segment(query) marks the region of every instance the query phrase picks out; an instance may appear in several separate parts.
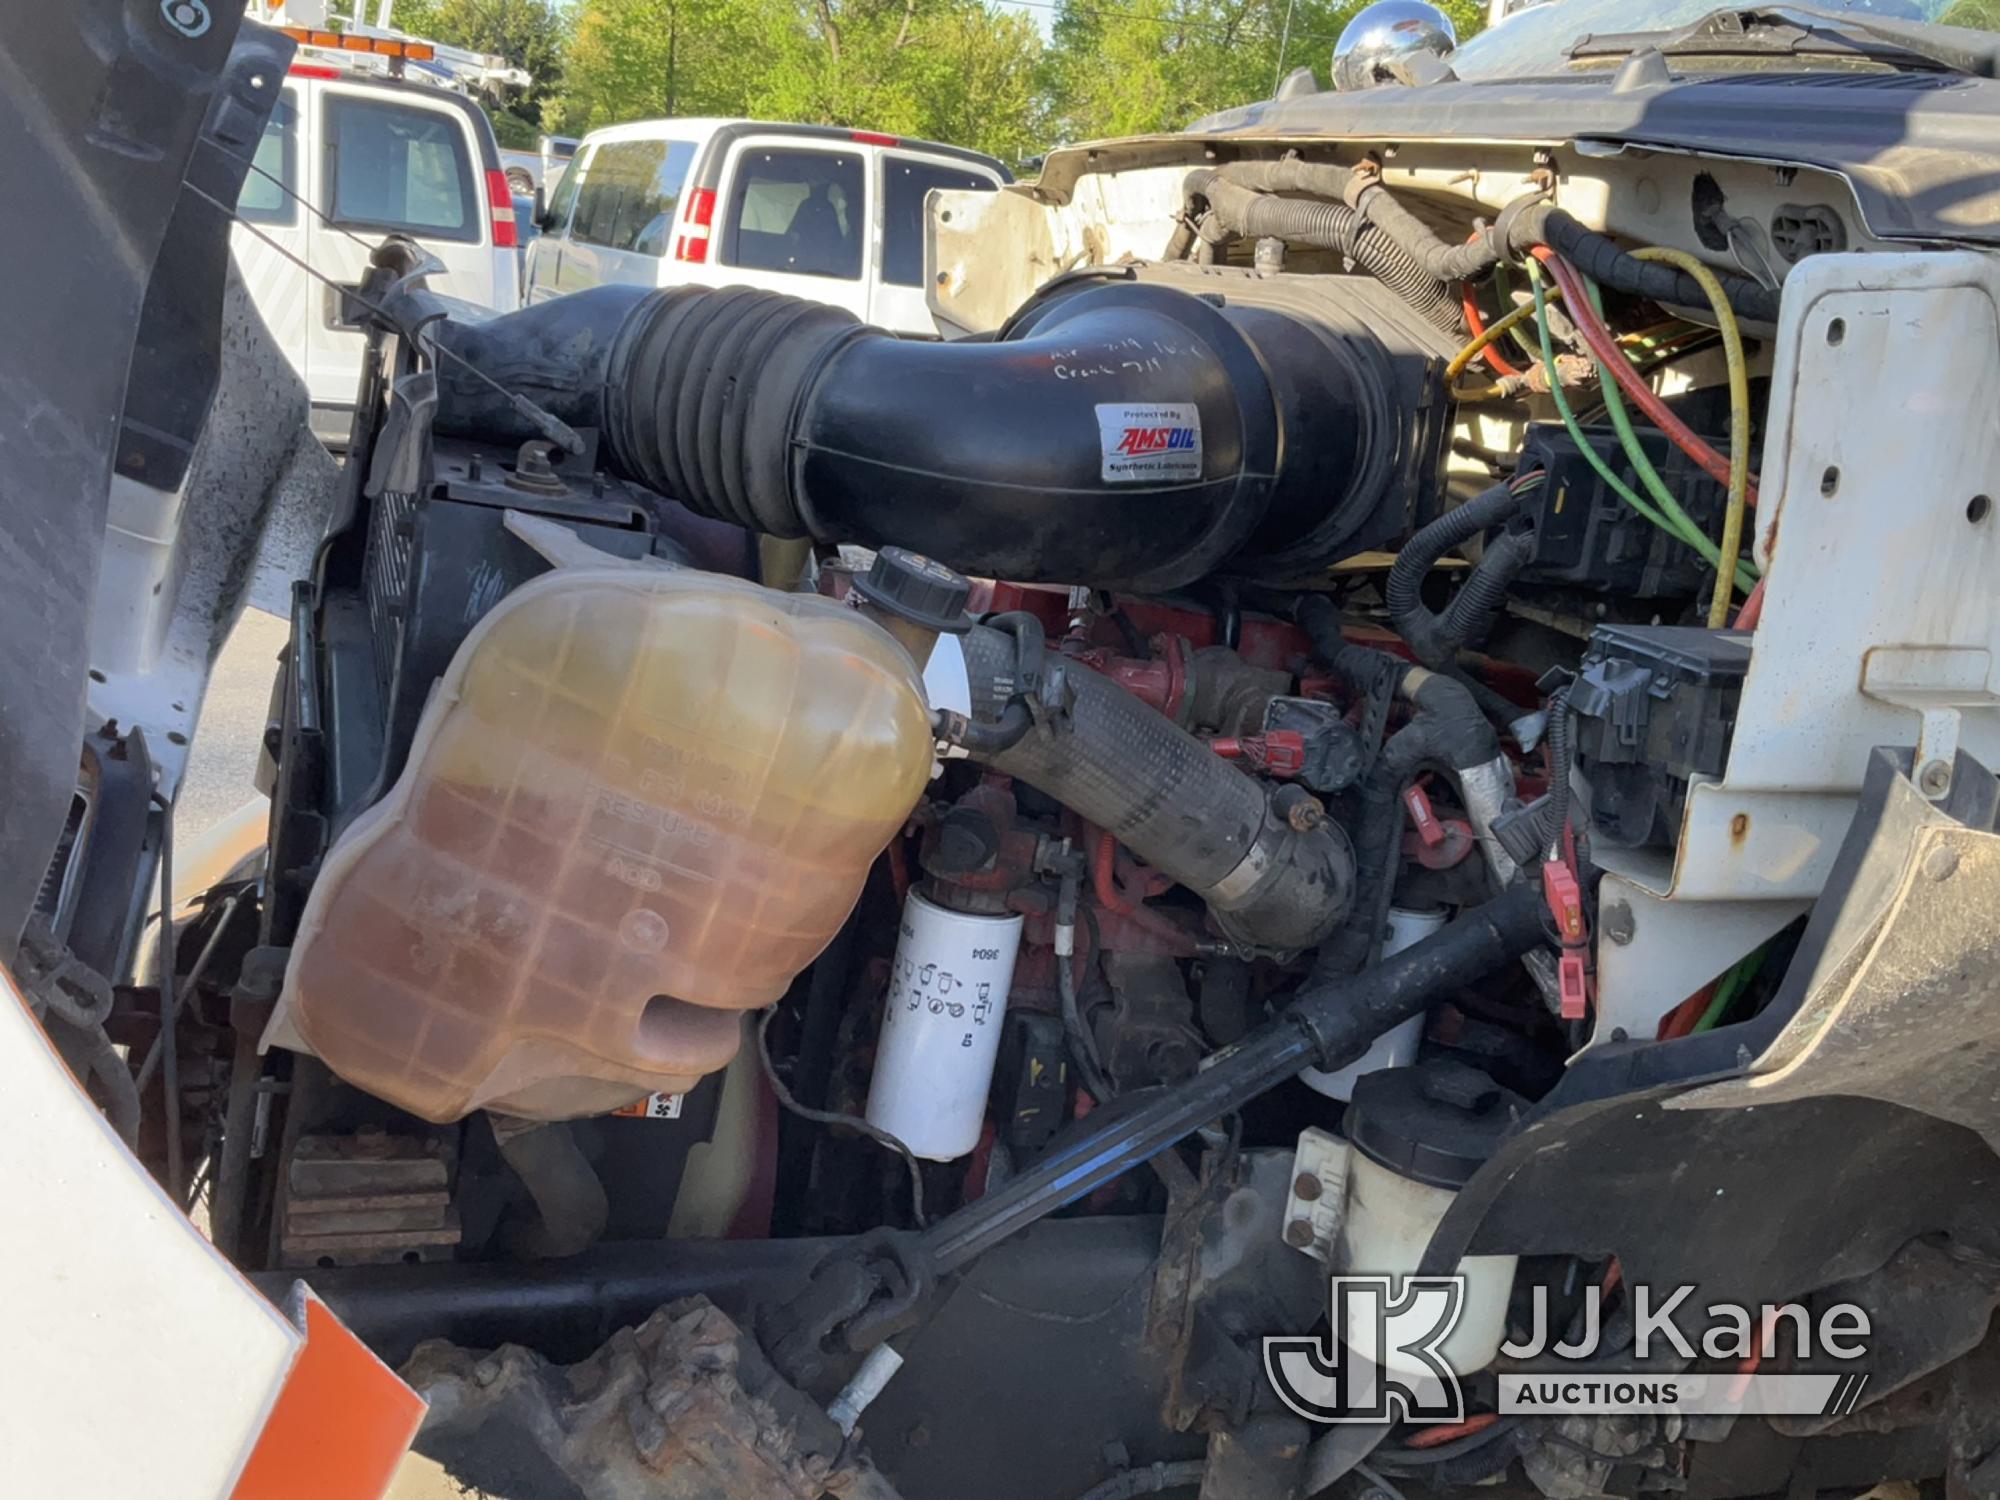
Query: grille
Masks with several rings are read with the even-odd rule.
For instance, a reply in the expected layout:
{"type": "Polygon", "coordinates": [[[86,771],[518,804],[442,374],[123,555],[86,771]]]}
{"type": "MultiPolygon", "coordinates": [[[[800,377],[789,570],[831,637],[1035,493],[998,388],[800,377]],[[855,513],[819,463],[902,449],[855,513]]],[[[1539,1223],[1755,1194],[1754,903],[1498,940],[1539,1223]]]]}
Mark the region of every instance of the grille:
{"type": "Polygon", "coordinates": [[[415,525],[415,498],[407,493],[385,491],[374,504],[364,562],[365,590],[379,686],[385,702],[390,693],[400,655],[409,605],[415,525]]]}

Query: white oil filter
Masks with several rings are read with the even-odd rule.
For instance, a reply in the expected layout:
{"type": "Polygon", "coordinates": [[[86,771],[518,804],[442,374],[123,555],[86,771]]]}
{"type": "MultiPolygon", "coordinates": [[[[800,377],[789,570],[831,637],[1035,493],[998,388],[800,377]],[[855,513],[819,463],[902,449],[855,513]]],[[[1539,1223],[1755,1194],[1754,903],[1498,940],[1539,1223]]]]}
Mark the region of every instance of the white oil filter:
{"type": "Polygon", "coordinates": [[[1022,934],[1023,916],[961,913],[939,906],[913,888],[903,911],[865,1116],[869,1123],[897,1137],[918,1157],[947,1162],[970,1153],[979,1141],[998,1052],[1003,1016],[1022,934]]]}
{"type": "MultiPolygon", "coordinates": [[[[1427,1018],[1421,1011],[1376,1038],[1358,1059],[1334,1071],[1308,1068],[1298,1076],[1310,1087],[1324,1095],[1344,1101],[1351,1099],[1355,1081],[1362,1075],[1381,1068],[1407,1066],[1416,1060],[1427,1018]]],[[[1389,908],[1386,933],[1380,955],[1383,959],[1394,955],[1444,926],[1447,919],[1443,910],[1417,911],[1393,907],[1389,908]]]]}

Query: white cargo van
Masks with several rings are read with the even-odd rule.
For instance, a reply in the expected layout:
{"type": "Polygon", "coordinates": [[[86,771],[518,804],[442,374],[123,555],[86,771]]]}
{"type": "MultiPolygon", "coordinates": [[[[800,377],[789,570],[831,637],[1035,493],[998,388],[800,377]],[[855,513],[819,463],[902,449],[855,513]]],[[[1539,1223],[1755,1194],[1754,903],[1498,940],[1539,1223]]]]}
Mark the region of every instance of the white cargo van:
{"type": "Polygon", "coordinates": [[[446,268],[431,284],[448,295],[506,311],[519,304],[519,270],[514,205],[488,118],[472,100],[446,89],[369,72],[338,57],[302,48],[289,72],[238,201],[239,224],[231,232],[236,260],[259,311],[312,394],[313,429],[332,444],[346,441],[365,341],[343,314],[340,294],[259,239],[261,234],[336,283],[351,285],[361,280],[370,250],[392,231],[416,237],[446,268]]]}
{"type": "Polygon", "coordinates": [[[534,301],[606,283],[744,285],[774,289],[848,309],[865,320],[904,333],[936,334],[922,285],[925,199],[932,189],[993,190],[1012,179],[1003,163],[973,151],[864,131],[717,118],[636,122],[590,133],[546,202],[526,261],[526,299],[534,301]]]}

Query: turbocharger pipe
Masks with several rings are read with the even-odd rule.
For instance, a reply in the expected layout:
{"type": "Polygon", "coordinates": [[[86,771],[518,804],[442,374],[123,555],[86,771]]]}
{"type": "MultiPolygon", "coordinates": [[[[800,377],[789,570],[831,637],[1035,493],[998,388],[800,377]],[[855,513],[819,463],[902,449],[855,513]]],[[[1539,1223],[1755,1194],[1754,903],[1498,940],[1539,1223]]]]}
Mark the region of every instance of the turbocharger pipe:
{"type": "MultiPolygon", "coordinates": [[[[1150,284],[1094,277],[1049,288],[992,338],[945,342],[904,340],[825,305],[749,288],[592,289],[479,323],[449,319],[430,327],[437,342],[575,427],[598,427],[612,470],[700,513],[776,536],[909,547],[981,576],[1158,591],[1279,556],[1296,569],[1300,539],[1324,563],[1342,556],[1342,514],[1358,526],[1374,511],[1397,426],[1362,351],[1306,319],[1150,284]]],[[[448,358],[439,362],[438,431],[497,441],[531,436],[505,398],[448,358]]]]}
{"type": "MultiPolygon", "coordinates": [[[[1109,831],[1135,855],[1202,897],[1226,934],[1252,946],[1289,950],[1312,948],[1344,921],[1354,898],[1355,858],[1344,833],[1334,822],[1308,818],[1298,828],[1276,807],[1264,786],[1212,752],[1207,745],[1110,680],[1085,668],[1064,674],[1060,709],[1017,734],[998,737],[995,746],[968,747],[976,759],[1025,782],[1109,831]]],[[[1020,710],[1016,641],[1003,631],[981,625],[962,638],[974,724],[991,723],[1020,710]]]]}

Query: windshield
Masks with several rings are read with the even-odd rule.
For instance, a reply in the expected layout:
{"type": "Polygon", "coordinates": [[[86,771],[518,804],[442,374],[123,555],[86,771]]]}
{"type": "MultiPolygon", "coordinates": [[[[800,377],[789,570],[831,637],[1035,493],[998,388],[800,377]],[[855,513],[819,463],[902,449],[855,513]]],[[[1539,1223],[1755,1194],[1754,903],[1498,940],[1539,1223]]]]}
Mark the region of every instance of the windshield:
{"type": "MultiPolygon", "coordinates": [[[[1465,80],[1562,73],[1567,68],[1569,49],[1581,36],[1682,29],[1719,9],[1718,0],[1544,0],[1467,41],[1451,55],[1452,71],[1465,80]]],[[[2000,0],[1803,0],[1808,9],[1871,18],[1932,23],[2000,32],[2000,0]]]]}

